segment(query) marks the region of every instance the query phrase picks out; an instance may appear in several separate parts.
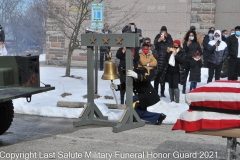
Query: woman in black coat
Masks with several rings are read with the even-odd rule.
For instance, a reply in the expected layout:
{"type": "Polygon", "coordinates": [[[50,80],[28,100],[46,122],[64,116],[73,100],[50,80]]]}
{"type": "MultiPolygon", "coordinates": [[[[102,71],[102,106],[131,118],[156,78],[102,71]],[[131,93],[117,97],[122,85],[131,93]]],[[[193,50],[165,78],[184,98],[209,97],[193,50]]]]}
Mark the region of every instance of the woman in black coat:
{"type": "MultiPolygon", "coordinates": [[[[181,81],[181,78],[185,78],[185,76],[184,72],[180,72],[180,64],[181,66],[184,62],[186,58],[186,54],[184,50],[181,48],[181,44],[180,40],[174,40],[173,43],[173,48],[168,48],[167,56],[166,57],[168,63],[169,61],[169,60],[173,53],[174,57],[175,63],[174,65],[170,63],[168,65],[166,71],[166,75],[169,86],[169,93],[171,102],[174,101],[177,103],[179,103],[179,90],[178,85],[181,81]],[[182,74],[184,75],[181,75],[182,74]]],[[[161,78],[163,78],[162,76],[161,78]]]]}
{"type": "Polygon", "coordinates": [[[208,35],[205,35],[204,39],[203,40],[203,66],[207,68],[208,67],[208,63],[210,52],[209,54],[208,47],[209,44],[208,43],[212,40],[213,40],[214,35],[214,31],[213,30],[209,30],[208,33],[208,35]]]}
{"type": "MultiPolygon", "coordinates": [[[[196,32],[191,30],[189,31],[188,31],[186,35],[184,45],[183,43],[183,48],[186,52],[186,60],[183,65],[186,73],[185,75],[186,80],[187,80],[188,75],[190,70],[190,62],[192,59],[192,58],[196,52],[197,51],[201,56],[202,54],[202,50],[200,45],[197,41],[197,39],[196,32]]],[[[185,82],[183,85],[183,88],[182,93],[185,94],[186,92],[186,81],[185,82]]]]}

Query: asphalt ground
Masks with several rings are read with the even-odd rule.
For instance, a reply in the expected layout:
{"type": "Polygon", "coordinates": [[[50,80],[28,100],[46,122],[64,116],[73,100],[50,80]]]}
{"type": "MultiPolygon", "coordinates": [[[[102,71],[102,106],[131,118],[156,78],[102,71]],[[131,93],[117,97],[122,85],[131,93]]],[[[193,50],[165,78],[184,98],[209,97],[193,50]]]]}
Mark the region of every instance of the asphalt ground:
{"type": "Polygon", "coordinates": [[[21,160],[50,159],[89,159],[93,160],[98,159],[112,159],[116,160],[125,159],[144,159],[167,159],[171,160],[184,159],[194,159],[198,160],[207,159],[211,159],[215,160],[224,159],[226,155],[226,146],[227,142],[226,138],[215,136],[187,134],[183,131],[171,131],[173,125],[161,125],[159,126],[148,124],[142,127],[117,133],[112,132],[112,127],[106,127],[94,125],[90,125],[78,127],[74,127],[73,123],[77,119],[53,118],[27,115],[15,114],[15,118],[11,127],[5,134],[0,136],[0,159],[6,160],[13,159],[21,160]]]}

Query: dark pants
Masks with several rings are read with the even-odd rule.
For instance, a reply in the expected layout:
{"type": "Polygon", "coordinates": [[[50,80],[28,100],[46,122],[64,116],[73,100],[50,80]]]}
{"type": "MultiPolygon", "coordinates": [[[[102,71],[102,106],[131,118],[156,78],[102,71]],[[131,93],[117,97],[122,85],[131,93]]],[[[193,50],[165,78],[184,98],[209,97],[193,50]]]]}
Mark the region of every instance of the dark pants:
{"type": "Polygon", "coordinates": [[[203,64],[204,62],[203,66],[207,68],[208,66],[208,62],[209,56],[205,55],[203,55],[203,64]]]}
{"type": "Polygon", "coordinates": [[[155,79],[154,80],[154,88],[157,92],[158,94],[158,90],[159,84],[160,84],[161,88],[161,94],[164,94],[165,88],[165,82],[162,84],[161,85],[160,82],[160,78],[162,74],[162,72],[158,72],[156,75],[155,79]]]}
{"type": "Polygon", "coordinates": [[[191,63],[187,62],[184,64],[185,74],[185,80],[184,78],[185,82],[184,81],[183,85],[186,86],[187,78],[189,74],[190,68],[190,64],[191,63]]]}
{"type": "Polygon", "coordinates": [[[221,73],[222,65],[218,66],[212,65],[214,64],[209,63],[208,68],[209,66],[208,74],[208,78],[207,83],[212,82],[213,76],[215,73],[215,80],[219,80],[220,78],[221,73]]]}
{"type": "MultiPolygon", "coordinates": [[[[125,80],[125,75],[122,70],[120,66],[118,68],[118,72],[120,76],[120,83],[122,84],[125,80]]],[[[121,104],[124,104],[124,100],[125,92],[127,91],[123,90],[120,90],[120,94],[121,104]]]]}
{"type": "Polygon", "coordinates": [[[190,91],[196,88],[197,86],[197,82],[191,82],[190,85],[190,91]]]}
{"type": "Polygon", "coordinates": [[[230,57],[228,60],[228,80],[238,80],[238,77],[240,73],[240,58],[234,59],[230,57]]]}
{"type": "MultiPolygon", "coordinates": [[[[141,108],[138,102],[135,106],[135,108],[134,108],[138,115],[139,115],[140,119],[144,120],[145,121],[149,122],[153,124],[156,124],[157,123],[160,116],[160,113],[151,112],[147,111],[147,109],[144,110],[142,109],[141,108]]],[[[138,100],[138,96],[136,95],[134,96],[133,97],[133,102],[134,102],[138,100]]]]}
{"type": "Polygon", "coordinates": [[[104,60],[105,62],[107,58],[106,57],[106,56],[105,52],[107,51],[100,51],[100,70],[103,70],[104,66],[104,60]]]}
{"type": "Polygon", "coordinates": [[[179,74],[177,73],[173,74],[167,73],[167,81],[168,79],[169,88],[176,89],[178,88],[179,78],[179,74]]]}

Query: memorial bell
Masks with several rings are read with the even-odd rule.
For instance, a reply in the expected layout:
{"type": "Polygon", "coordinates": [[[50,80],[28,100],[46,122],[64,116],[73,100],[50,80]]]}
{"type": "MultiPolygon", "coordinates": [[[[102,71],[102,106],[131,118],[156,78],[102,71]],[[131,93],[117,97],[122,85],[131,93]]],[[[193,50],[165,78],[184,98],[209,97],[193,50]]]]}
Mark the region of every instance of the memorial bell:
{"type": "Polygon", "coordinates": [[[104,74],[102,75],[102,79],[105,80],[110,80],[119,79],[120,76],[119,75],[117,72],[116,63],[112,61],[111,60],[112,56],[112,52],[109,50],[105,53],[106,55],[108,60],[106,62],[105,60],[104,67],[104,74]]]}

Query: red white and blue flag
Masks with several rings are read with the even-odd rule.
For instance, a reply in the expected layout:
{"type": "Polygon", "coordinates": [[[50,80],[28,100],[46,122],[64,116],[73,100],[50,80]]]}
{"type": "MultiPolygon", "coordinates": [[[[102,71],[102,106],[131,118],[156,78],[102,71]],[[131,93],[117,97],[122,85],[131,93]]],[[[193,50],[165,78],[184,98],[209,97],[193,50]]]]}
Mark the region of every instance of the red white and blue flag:
{"type": "Polygon", "coordinates": [[[190,92],[186,95],[186,102],[189,106],[189,110],[182,113],[172,129],[175,130],[184,130],[188,132],[196,131],[201,130],[218,130],[223,129],[240,127],[240,81],[227,81],[219,80],[205,85],[195,89],[190,92]]]}

